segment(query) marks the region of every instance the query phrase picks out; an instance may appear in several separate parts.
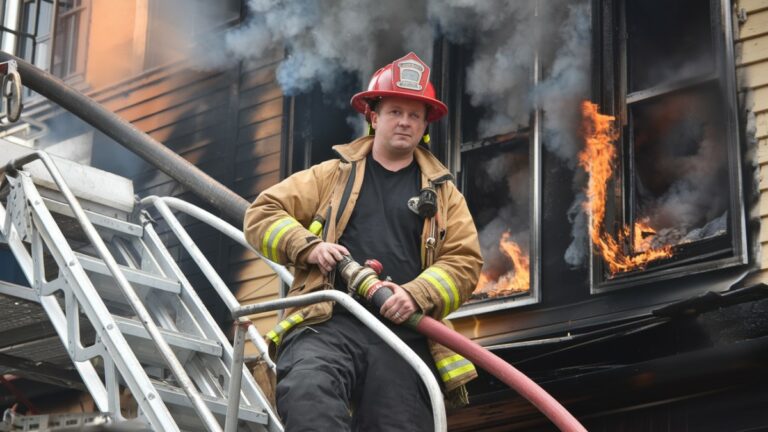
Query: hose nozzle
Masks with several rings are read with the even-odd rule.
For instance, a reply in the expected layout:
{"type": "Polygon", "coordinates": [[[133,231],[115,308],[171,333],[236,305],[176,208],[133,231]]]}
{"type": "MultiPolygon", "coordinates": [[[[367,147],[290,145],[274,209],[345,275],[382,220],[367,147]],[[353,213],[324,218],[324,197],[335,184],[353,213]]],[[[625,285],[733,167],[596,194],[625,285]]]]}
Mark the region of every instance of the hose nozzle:
{"type": "Polygon", "coordinates": [[[350,256],[346,256],[336,265],[343,280],[346,283],[349,293],[355,293],[367,300],[371,301],[373,296],[381,287],[381,281],[378,276],[383,269],[382,265],[376,260],[370,259],[365,262],[365,265],[361,265],[350,256]]]}
{"type": "MultiPolygon", "coordinates": [[[[384,285],[378,275],[383,271],[383,267],[380,262],[374,259],[365,260],[365,265],[361,265],[355,261],[350,256],[346,256],[336,265],[343,280],[347,285],[350,294],[356,293],[377,310],[380,310],[384,303],[394,294],[390,287],[384,285]]],[[[403,325],[415,327],[423,315],[420,313],[414,313],[403,325]]]]}

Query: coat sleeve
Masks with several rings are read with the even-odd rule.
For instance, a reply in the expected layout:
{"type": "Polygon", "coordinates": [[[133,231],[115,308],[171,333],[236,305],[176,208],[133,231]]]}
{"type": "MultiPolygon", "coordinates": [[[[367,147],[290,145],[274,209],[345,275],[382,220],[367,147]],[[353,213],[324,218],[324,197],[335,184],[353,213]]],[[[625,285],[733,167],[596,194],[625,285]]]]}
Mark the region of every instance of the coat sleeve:
{"type": "Polygon", "coordinates": [[[307,253],[314,245],[321,242],[320,238],[308,229],[318,211],[324,197],[328,196],[335,172],[334,161],[328,161],[295,174],[262,192],[246,211],[244,222],[244,233],[247,241],[265,257],[277,263],[304,267],[307,253]]]}
{"type": "Polygon", "coordinates": [[[482,265],[482,260],[476,228],[463,195],[451,184],[446,184],[449,188],[447,202],[445,237],[437,254],[436,260],[415,279],[403,286],[413,297],[424,313],[440,320],[457,309],[468,299],[476,286],[482,265]]]}

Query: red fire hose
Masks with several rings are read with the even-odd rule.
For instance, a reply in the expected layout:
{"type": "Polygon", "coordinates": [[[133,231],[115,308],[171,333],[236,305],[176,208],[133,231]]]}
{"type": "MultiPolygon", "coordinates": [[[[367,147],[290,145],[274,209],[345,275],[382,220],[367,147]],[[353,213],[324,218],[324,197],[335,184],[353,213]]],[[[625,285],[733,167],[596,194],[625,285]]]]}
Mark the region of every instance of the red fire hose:
{"type": "MultiPolygon", "coordinates": [[[[433,340],[464,356],[469,360],[506,384],[534,405],[562,431],[574,432],[587,430],[561,404],[537,384],[514,367],[471,340],[447,327],[438,321],[420,313],[414,313],[404,325],[411,327],[433,340]]],[[[379,309],[393,293],[388,287],[384,286],[378,276],[382,269],[381,264],[374,260],[368,260],[363,267],[347,255],[338,265],[341,276],[348,285],[351,291],[355,292],[379,309]]]]}

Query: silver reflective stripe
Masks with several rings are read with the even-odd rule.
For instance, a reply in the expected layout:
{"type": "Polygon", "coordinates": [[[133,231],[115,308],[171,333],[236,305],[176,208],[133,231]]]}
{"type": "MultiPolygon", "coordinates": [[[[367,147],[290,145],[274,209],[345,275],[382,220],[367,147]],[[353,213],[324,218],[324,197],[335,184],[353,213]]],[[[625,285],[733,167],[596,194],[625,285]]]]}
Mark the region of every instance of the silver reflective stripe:
{"type": "Polygon", "coordinates": [[[270,228],[269,236],[266,240],[265,244],[266,248],[266,253],[269,259],[276,262],[278,258],[277,254],[274,252],[276,248],[276,242],[278,237],[283,233],[283,229],[293,224],[298,224],[295,220],[290,218],[286,218],[278,222],[270,228]]]}

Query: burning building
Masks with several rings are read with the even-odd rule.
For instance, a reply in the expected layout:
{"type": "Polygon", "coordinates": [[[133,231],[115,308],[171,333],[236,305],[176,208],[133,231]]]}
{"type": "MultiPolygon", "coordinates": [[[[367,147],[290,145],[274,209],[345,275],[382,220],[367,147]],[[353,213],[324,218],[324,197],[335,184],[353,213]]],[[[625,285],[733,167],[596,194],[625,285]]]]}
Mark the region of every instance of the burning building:
{"type": "MultiPolygon", "coordinates": [[[[768,201],[764,171],[768,158],[768,4],[760,0],[679,0],[485,1],[433,0],[280,2],[255,0],[213,2],[172,0],[9,0],[1,2],[2,50],[24,58],[85,93],[247,199],[294,172],[334,156],[329,148],[364,133],[366,127],[347,105],[376,67],[412,50],[433,65],[431,78],[450,111],[447,118],[431,126],[431,150],[452,172],[475,218],[485,261],[482,278],[468,303],[450,317],[457,329],[523,370],[560,400],[591,430],[748,430],[768,427],[760,408],[764,405],[768,350],[765,283],[768,201]]],[[[0,125],[2,140],[37,148],[130,178],[138,195],[173,195],[201,203],[178,183],[40,95],[26,91],[21,123],[0,125]]],[[[546,420],[524,401],[484,373],[470,385],[470,406],[450,414],[450,431],[548,430],[546,420]]],[[[242,303],[277,298],[281,283],[266,265],[213,230],[191,220],[183,220],[242,303]]],[[[25,369],[7,359],[13,349],[44,339],[59,343],[51,326],[43,322],[0,327],[0,373],[22,377],[13,381],[37,403],[61,388],[34,381],[43,372],[25,369]]],[[[179,245],[170,248],[201,289],[201,297],[224,323],[224,309],[179,245]]],[[[0,244],[0,279],[18,283],[11,254],[0,244]]],[[[276,323],[276,313],[252,317],[263,334],[276,323]]],[[[0,393],[1,408],[18,402],[17,393],[0,393]]]]}

